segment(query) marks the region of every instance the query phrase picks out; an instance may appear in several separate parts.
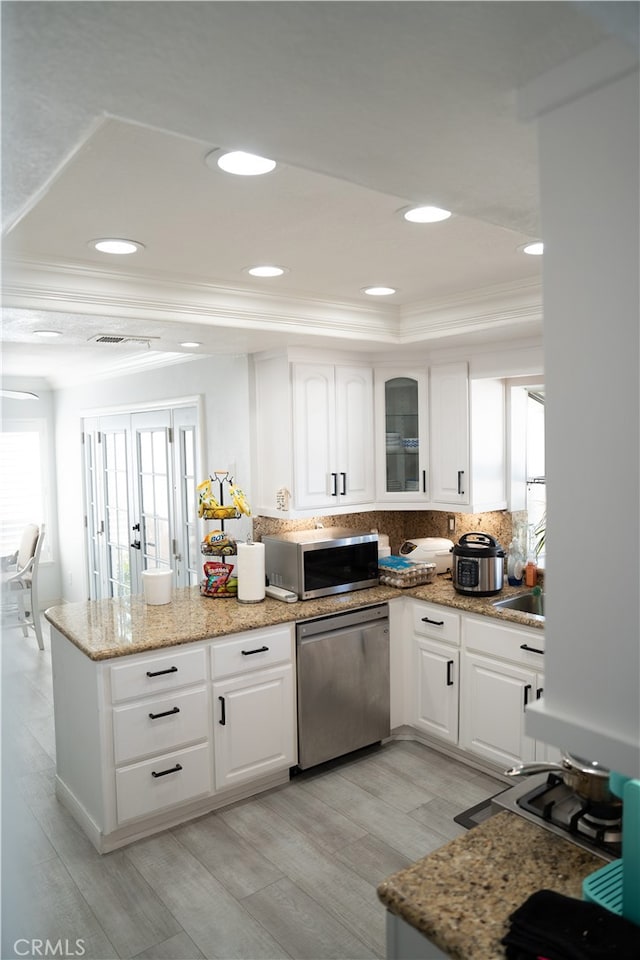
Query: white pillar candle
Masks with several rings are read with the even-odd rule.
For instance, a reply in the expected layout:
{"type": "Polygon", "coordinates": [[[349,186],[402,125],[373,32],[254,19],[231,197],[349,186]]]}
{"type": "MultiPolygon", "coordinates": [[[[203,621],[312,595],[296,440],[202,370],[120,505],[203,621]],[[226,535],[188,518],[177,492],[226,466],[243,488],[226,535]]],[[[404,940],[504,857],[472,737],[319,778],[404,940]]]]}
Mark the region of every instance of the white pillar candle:
{"type": "Polygon", "coordinates": [[[248,603],[256,603],[265,599],[265,548],[263,543],[237,543],[237,565],[238,587],[237,597],[239,602],[248,603]]]}

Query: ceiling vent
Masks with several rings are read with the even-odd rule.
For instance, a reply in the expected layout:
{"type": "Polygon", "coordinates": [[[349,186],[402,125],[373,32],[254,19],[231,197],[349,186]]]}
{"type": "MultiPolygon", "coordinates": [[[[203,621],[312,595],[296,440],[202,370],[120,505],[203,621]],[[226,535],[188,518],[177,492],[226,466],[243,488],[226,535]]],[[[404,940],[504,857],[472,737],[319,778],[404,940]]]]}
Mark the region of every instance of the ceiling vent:
{"type": "Polygon", "coordinates": [[[141,344],[149,346],[152,341],[156,341],[161,338],[157,336],[143,336],[113,335],[99,334],[89,338],[89,342],[105,344],[121,344],[125,343],[132,344],[141,344]]]}

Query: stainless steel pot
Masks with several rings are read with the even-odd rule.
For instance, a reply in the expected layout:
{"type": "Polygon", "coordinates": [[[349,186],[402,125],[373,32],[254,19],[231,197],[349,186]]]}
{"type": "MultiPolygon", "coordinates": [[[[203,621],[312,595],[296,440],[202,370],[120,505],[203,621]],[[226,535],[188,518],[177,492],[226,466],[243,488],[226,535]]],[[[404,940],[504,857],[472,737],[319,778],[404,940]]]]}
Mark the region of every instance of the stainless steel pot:
{"type": "Polygon", "coordinates": [[[500,592],[504,584],[504,560],[505,554],[499,542],[490,534],[478,532],[465,534],[453,548],[452,578],[454,589],[460,594],[476,596],[490,596],[500,592]]]}
{"type": "Polygon", "coordinates": [[[506,776],[527,776],[547,772],[557,772],[561,775],[566,785],[583,799],[598,803],[602,803],[614,806],[621,805],[621,801],[611,790],[609,784],[610,770],[599,765],[596,761],[589,761],[564,752],[560,763],[521,763],[504,772],[506,776]]]}

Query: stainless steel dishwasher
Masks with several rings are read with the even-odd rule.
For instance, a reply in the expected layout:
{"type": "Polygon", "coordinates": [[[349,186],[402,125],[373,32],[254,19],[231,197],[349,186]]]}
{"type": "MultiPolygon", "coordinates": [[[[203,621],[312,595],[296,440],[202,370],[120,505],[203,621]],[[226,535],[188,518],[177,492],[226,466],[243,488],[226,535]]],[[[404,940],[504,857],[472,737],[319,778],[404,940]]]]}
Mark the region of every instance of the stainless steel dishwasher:
{"type": "Polygon", "coordinates": [[[381,604],[298,623],[296,630],[297,651],[298,766],[303,770],[381,740],[390,735],[390,690],[388,605],[381,604]]]}

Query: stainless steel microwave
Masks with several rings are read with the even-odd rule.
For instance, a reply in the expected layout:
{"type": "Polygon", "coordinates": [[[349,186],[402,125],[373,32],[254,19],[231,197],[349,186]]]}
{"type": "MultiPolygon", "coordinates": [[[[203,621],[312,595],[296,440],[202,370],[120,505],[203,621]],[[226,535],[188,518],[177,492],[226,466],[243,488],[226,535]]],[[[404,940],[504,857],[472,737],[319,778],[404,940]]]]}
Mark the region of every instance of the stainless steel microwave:
{"type": "Polygon", "coordinates": [[[265,570],[268,584],[295,592],[300,599],[311,599],[376,586],[378,582],[378,534],[344,528],[322,528],[261,537],[265,547],[265,570]]]}

